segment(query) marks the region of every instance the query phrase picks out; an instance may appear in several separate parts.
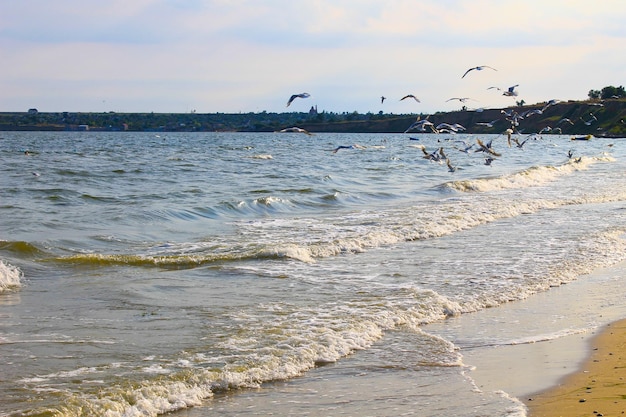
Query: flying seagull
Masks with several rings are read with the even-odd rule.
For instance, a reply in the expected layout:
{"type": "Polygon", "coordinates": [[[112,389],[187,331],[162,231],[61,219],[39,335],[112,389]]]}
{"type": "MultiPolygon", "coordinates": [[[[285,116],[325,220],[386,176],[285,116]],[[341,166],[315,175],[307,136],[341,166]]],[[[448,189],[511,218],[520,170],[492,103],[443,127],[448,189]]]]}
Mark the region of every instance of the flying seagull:
{"type": "MultiPolygon", "coordinates": [[[[518,84],[508,88],[506,92],[505,90],[503,93],[504,96],[517,96],[518,94],[518,92],[513,89],[516,89],[514,88],[519,86],[519,84],[518,84]]],[[[491,89],[495,89],[499,91],[502,91],[502,89],[498,87],[494,86],[492,86],[487,88],[488,90],[491,89]]]]}
{"type": "Polygon", "coordinates": [[[496,69],[485,65],[481,65],[483,66],[477,66],[469,69],[465,72],[461,78],[464,78],[467,74],[473,70],[481,71],[482,70],[486,68],[493,69],[491,70],[497,71],[496,69]]]}
{"type": "Polygon", "coordinates": [[[475,123],[476,125],[480,126],[489,127],[487,128],[492,128],[494,124],[500,120],[501,119],[496,119],[490,122],[479,122],[475,123]]]}
{"type": "Polygon", "coordinates": [[[516,89],[514,88],[519,86],[519,84],[507,88],[509,89],[502,94],[506,96],[511,96],[513,97],[518,96],[518,92],[513,89],[516,89]]]}
{"type": "Polygon", "coordinates": [[[295,94],[291,95],[291,96],[287,103],[287,107],[297,98],[306,98],[310,97],[310,94],[308,93],[301,93],[299,94],[295,94]]]}
{"type": "Polygon", "coordinates": [[[447,100],[446,101],[446,102],[454,100],[457,100],[463,103],[464,103],[468,100],[474,100],[468,97],[453,97],[447,100]]]}
{"type": "Polygon", "coordinates": [[[381,96],[381,105],[383,103],[386,98],[385,96],[381,96]]]}
{"type": "Polygon", "coordinates": [[[404,100],[408,98],[412,98],[419,103],[420,103],[420,100],[412,94],[409,94],[405,96],[400,99],[400,101],[404,100]]]}
{"type": "Polygon", "coordinates": [[[313,134],[304,129],[294,126],[295,127],[291,127],[280,130],[279,133],[303,133],[308,135],[312,135],[313,134]]]}

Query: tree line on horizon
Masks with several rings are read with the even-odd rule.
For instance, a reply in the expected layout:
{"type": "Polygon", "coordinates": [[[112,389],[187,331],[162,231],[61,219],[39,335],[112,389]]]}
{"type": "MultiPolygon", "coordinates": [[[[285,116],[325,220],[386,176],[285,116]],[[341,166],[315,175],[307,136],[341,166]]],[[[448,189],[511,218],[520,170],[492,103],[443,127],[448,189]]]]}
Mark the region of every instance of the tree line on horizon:
{"type": "MultiPolygon", "coordinates": [[[[12,112],[0,113],[0,130],[94,130],[117,131],[252,131],[265,132],[278,131],[287,127],[302,125],[340,125],[369,124],[393,121],[414,119],[418,114],[371,113],[345,112],[339,113],[323,111],[272,113],[266,111],[245,113],[123,113],[110,112],[94,113],[70,112],[38,112],[35,108],[25,112],[12,112]]],[[[590,90],[588,96],[591,103],[606,100],[626,99],[626,92],[623,86],[608,86],[598,90],[590,90]]],[[[476,113],[463,110],[454,112],[437,112],[431,116],[453,114],[458,118],[464,113],[476,113]]],[[[531,107],[522,102],[517,102],[517,107],[531,107]]],[[[429,116],[421,113],[422,118],[429,116]]]]}

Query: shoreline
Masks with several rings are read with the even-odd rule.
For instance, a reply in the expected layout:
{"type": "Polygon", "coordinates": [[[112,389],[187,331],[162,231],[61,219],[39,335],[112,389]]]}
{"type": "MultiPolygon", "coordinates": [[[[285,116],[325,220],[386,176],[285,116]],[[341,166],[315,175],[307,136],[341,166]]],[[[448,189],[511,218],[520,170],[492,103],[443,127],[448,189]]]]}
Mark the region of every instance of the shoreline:
{"type": "Polygon", "coordinates": [[[529,396],[523,400],[529,411],[529,417],[586,416],[614,416],[626,414],[626,318],[602,327],[598,333],[591,340],[589,345],[590,353],[582,366],[576,371],[563,378],[556,386],[529,396]]]}

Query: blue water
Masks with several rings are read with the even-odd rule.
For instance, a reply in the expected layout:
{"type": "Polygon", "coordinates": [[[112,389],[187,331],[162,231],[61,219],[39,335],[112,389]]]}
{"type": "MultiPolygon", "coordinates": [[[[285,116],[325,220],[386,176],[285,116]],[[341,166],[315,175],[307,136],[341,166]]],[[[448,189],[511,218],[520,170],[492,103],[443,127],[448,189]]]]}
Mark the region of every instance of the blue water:
{"type": "MultiPolygon", "coordinates": [[[[263,415],[267,394],[279,399],[269,409],[277,415],[401,415],[524,415],[525,407],[510,393],[477,392],[456,338],[430,332],[427,325],[533,297],[626,259],[626,145],[621,139],[570,140],[569,136],[531,136],[523,147],[508,146],[506,135],[434,135],[370,134],[207,133],[0,132],[0,328],[0,416],[137,416],[203,410],[209,415],[263,415]],[[331,388],[342,395],[330,401],[318,392],[305,410],[287,399],[305,395],[291,384],[314,384],[320,378],[351,377],[352,384],[338,383],[331,388]],[[486,166],[484,152],[461,152],[462,142],[474,143],[491,141],[498,156],[486,166]],[[426,153],[442,148],[452,167],[425,158],[426,153]]],[[[599,319],[584,311],[547,326],[511,326],[502,335],[479,326],[464,330],[474,345],[524,343],[594,329],[599,319]]],[[[624,295],[607,293],[607,302],[624,295]]]]}

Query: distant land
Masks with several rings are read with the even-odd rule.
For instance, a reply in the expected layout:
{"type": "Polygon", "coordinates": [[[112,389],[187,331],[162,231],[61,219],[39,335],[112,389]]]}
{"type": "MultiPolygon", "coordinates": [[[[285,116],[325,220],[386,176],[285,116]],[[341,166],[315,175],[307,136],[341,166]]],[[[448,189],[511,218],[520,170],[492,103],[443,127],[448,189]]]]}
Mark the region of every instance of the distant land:
{"type": "MultiPolygon", "coordinates": [[[[442,123],[461,124],[466,130],[462,133],[501,133],[512,126],[511,119],[506,114],[516,114],[524,118],[518,118],[515,129],[521,133],[559,133],[567,135],[584,135],[591,134],[598,137],[626,137],[626,98],[600,100],[565,101],[550,105],[543,103],[494,109],[474,110],[462,109],[458,111],[421,114],[348,113],[318,112],[314,106],[307,112],[270,113],[266,112],[254,113],[127,113],[38,112],[35,108],[22,112],[0,112],[0,131],[151,131],[174,132],[272,132],[296,126],[312,133],[326,132],[349,133],[403,133],[418,117],[422,120],[426,118],[436,126],[442,123]],[[491,127],[477,123],[492,123],[491,127]]],[[[411,131],[406,134],[418,135],[421,131],[411,131]]],[[[428,128],[424,133],[432,133],[428,128]]]]}

